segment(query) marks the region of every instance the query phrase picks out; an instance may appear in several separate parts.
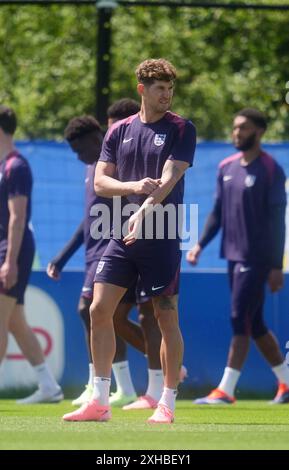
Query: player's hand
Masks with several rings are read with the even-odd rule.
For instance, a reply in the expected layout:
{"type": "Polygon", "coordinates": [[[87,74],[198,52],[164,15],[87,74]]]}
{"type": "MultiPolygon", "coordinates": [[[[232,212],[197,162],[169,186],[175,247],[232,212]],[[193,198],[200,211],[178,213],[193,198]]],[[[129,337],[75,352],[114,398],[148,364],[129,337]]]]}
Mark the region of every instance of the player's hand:
{"type": "Polygon", "coordinates": [[[132,215],[129,219],[128,226],[128,234],[124,237],[123,242],[124,240],[125,245],[129,246],[135,242],[139,235],[142,227],[142,222],[143,218],[142,216],[142,212],[137,211],[137,212],[132,215]]]}
{"type": "Polygon", "coordinates": [[[196,244],[192,249],[187,252],[186,259],[190,264],[195,265],[199,262],[198,261],[200,254],[202,250],[199,244],[196,244]]]}
{"type": "Polygon", "coordinates": [[[55,280],[59,280],[60,278],[60,273],[58,269],[55,264],[51,263],[49,263],[46,270],[47,275],[51,278],[55,280]]]}
{"type": "Polygon", "coordinates": [[[17,282],[18,276],[18,267],[16,262],[14,263],[10,263],[6,261],[5,261],[1,267],[0,270],[0,278],[2,282],[4,289],[8,290],[14,286],[17,282]]]}
{"type": "Polygon", "coordinates": [[[281,289],[282,289],[284,282],[284,277],[283,273],[281,269],[272,269],[269,273],[268,279],[268,283],[270,290],[272,293],[277,292],[281,289]]]}
{"type": "Polygon", "coordinates": [[[161,179],[156,179],[148,178],[148,177],[138,181],[134,182],[134,194],[139,194],[137,195],[143,194],[150,195],[160,184],[161,183],[161,179]]]}

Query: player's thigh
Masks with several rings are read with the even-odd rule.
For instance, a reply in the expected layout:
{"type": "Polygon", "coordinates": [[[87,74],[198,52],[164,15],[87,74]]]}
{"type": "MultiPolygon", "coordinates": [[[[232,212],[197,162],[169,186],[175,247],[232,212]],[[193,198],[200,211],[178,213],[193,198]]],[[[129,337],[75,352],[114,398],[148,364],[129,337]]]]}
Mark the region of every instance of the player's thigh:
{"type": "Polygon", "coordinates": [[[11,333],[16,335],[21,332],[28,327],[28,324],[25,316],[24,305],[22,304],[16,304],[11,314],[9,321],[9,330],[11,333]]]}
{"type": "Polygon", "coordinates": [[[84,315],[89,314],[89,310],[92,302],[92,297],[85,297],[81,295],[79,299],[78,306],[78,313],[82,316],[84,315]]]}
{"type": "Polygon", "coordinates": [[[257,266],[248,266],[241,263],[236,263],[234,268],[232,288],[232,311],[241,314],[245,313],[250,316],[253,316],[255,312],[260,306],[264,298],[265,285],[268,274],[268,269],[257,266]]]}
{"type": "Polygon", "coordinates": [[[123,302],[123,300],[121,300],[117,307],[115,311],[114,320],[116,322],[122,322],[127,320],[128,316],[134,305],[133,303],[129,302],[123,302]]]}
{"type": "Polygon", "coordinates": [[[181,256],[181,252],[179,248],[179,244],[174,240],[170,241],[166,240],[153,240],[145,244],[143,250],[141,250],[136,260],[137,266],[142,284],[147,297],[152,298],[158,296],[173,296],[178,294],[181,256]]]}
{"type": "Polygon", "coordinates": [[[0,321],[2,325],[9,325],[9,323],[11,316],[16,304],[17,299],[4,294],[0,294],[0,321]]]}
{"type": "Polygon", "coordinates": [[[98,318],[105,317],[113,317],[116,309],[121,299],[126,291],[126,288],[116,285],[107,283],[95,282],[94,287],[94,291],[93,300],[90,308],[91,320],[98,318]]]}

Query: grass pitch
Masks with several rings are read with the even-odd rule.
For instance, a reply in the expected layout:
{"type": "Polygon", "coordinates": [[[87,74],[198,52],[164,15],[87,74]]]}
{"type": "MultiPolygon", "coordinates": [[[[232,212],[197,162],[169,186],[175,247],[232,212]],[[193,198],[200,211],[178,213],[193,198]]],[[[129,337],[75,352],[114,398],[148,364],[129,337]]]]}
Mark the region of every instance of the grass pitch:
{"type": "Polygon", "coordinates": [[[222,406],[197,406],[188,401],[177,401],[176,422],[171,425],[148,425],[145,420],[151,415],[151,411],[123,411],[117,408],[113,408],[113,419],[107,423],[72,423],[62,422],[61,418],[63,414],[73,409],[69,401],[65,401],[59,404],[35,405],[17,405],[15,401],[2,399],[0,403],[0,449],[41,450],[63,449],[124,450],[138,449],[143,450],[153,449],[168,450],[220,449],[289,449],[289,405],[270,406],[266,401],[239,401],[236,405],[222,406]]]}

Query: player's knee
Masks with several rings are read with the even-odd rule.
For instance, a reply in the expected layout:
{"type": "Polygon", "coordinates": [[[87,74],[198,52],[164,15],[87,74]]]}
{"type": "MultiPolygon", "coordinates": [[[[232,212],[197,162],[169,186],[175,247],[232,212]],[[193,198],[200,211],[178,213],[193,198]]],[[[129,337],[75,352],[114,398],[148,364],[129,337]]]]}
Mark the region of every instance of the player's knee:
{"type": "Polygon", "coordinates": [[[154,315],[154,307],[152,302],[151,300],[143,303],[139,303],[137,306],[139,314],[140,315],[146,316],[147,318],[155,316],[154,315]]]}
{"type": "Polygon", "coordinates": [[[117,330],[121,329],[122,325],[123,327],[123,321],[124,323],[123,317],[116,315],[115,314],[113,320],[116,331],[117,330]]]}
{"type": "Polygon", "coordinates": [[[78,312],[83,321],[87,322],[88,321],[90,320],[90,313],[89,309],[90,307],[91,301],[92,300],[81,297],[78,306],[78,312]]]}
{"type": "Polygon", "coordinates": [[[138,306],[138,318],[139,322],[143,328],[149,327],[155,323],[157,323],[154,313],[154,310],[152,304],[149,305],[143,304],[139,305],[138,306]]]}
{"type": "Polygon", "coordinates": [[[150,339],[156,338],[158,339],[160,335],[160,331],[157,319],[156,318],[153,311],[152,304],[150,307],[145,309],[139,308],[139,312],[138,319],[141,326],[141,327],[146,334],[149,335],[150,339]]]}
{"type": "Polygon", "coordinates": [[[98,301],[93,301],[89,309],[90,315],[91,326],[92,330],[108,321],[110,321],[110,318],[106,308],[104,302],[100,300],[96,300],[98,301]]]}
{"type": "Polygon", "coordinates": [[[145,326],[145,319],[146,321],[144,314],[141,312],[139,312],[138,315],[138,320],[142,328],[145,326]]]}
{"type": "Polygon", "coordinates": [[[113,322],[116,335],[117,335],[120,337],[121,337],[125,336],[127,323],[127,319],[126,318],[114,316],[113,318],[113,322]]]}

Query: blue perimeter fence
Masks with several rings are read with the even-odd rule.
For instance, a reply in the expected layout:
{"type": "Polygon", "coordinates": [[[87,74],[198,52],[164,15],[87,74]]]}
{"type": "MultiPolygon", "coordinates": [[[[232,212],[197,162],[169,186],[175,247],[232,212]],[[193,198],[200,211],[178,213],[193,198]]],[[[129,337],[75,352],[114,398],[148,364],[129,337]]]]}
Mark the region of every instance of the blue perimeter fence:
{"type": "MultiPolygon", "coordinates": [[[[83,278],[84,253],[82,248],[68,264],[60,282],[56,283],[49,279],[43,271],[49,261],[67,241],[82,219],[83,213],[85,167],[76,158],[66,143],[36,141],[38,142],[18,142],[17,145],[21,152],[30,162],[34,177],[34,184],[32,218],[37,244],[37,258],[30,284],[42,290],[55,301],[61,312],[64,324],[64,366],[61,381],[64,386],[80,387],[87,379],[87,357],[81,321],[76,313],[76,309],[83,278]]],[[[225,264],[219,257],[219,238],[217,237],[204,252],[198,269],[189,267],[183,254],[180,299],[180,320],[185,342],[185,364],[188,368],[189,376],[183,387],[193,395],[199,390],[207,390],[217,385],[224,367],[231,333],[229,320],[230,300],[225,264]]],[[[198,144],[193,168],[189,170],[186,179],[185,204],[198,204],[199,216],[198,221],[201,230],[206,217],[212,206],[218,162],[234,152],[234,148],[229,144],[221,142],[203,142],[198,144]]],[[[268,293],[265,308],[265,314],[268,324],[278,336],[283,353],[288,355],[286,347],[289,337],[289,317],[288,313],[289,275],[286,275],[285,287],[281,293],[273,295],[268,293]]],[[[276,387],[276,382],[271,372],[253,347],[239,385],[237,393],[250,392],[258,394],[273,393],[276,387]]],[[[135,351],[129,348],[129,356],[133,379],[138,393],[144,393],[147,379],[146,360],[135,351]]],[[[265,144],[264,149],[275,157],[289,176],[289,143],[265,144]]]]}

